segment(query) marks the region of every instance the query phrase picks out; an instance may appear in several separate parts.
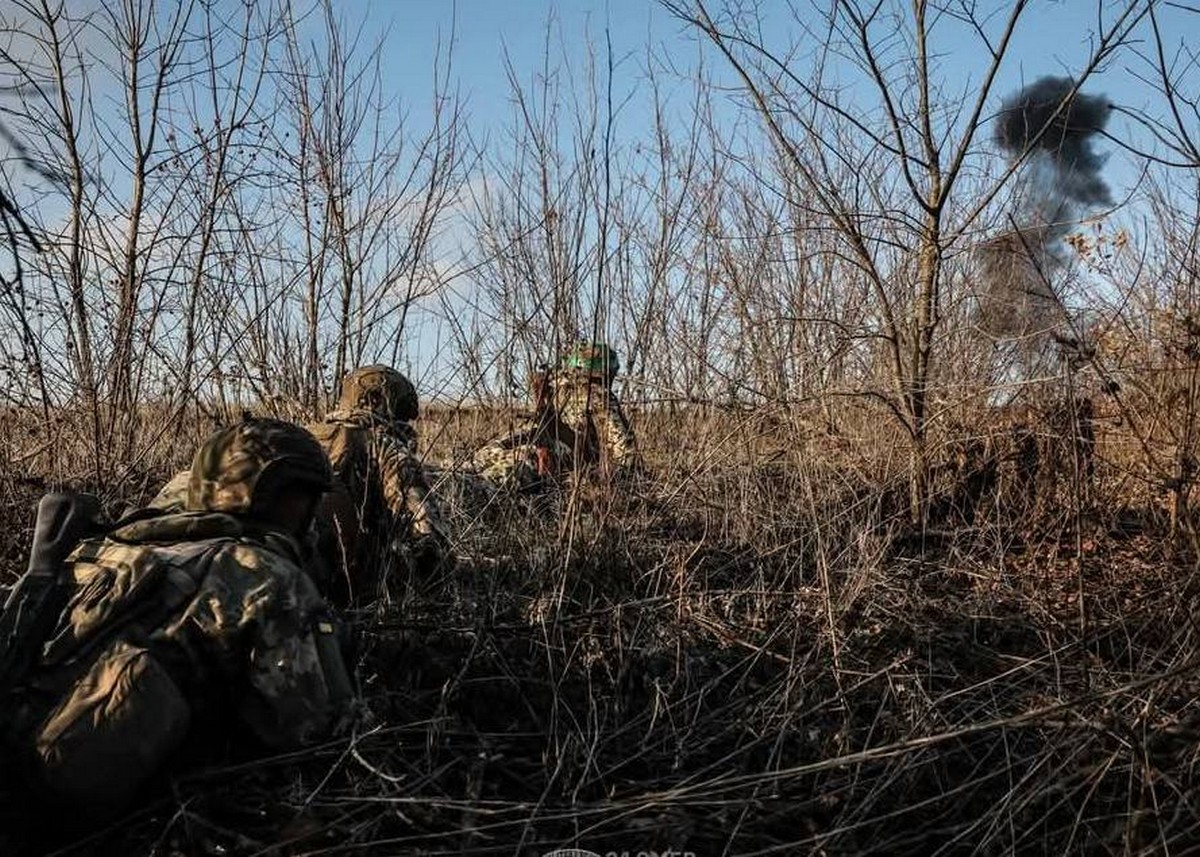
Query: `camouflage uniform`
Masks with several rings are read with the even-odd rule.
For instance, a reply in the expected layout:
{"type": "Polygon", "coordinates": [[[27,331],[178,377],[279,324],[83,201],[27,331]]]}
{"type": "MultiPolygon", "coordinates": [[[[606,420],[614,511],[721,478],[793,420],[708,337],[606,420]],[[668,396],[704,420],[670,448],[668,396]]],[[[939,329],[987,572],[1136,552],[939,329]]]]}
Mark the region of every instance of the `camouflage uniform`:
{"type": "Polygon", "coordinates": [[[311,435],[296,426],[274,420],[248,420],[214,434],[198,451],[191,470],[185,511],[172,513],[149,508],[126,519],[104,537],[83,541],[68,558],[75,590],[23,693],[24,742],[32,783],[55,799],[103,815],[120,810],[185,744],[194,749],[200,737],[224,737],[244,732],[274,751],[298,748],[328,735],[351,701],[350,687],[327,608],[304,569],[301,550],[294,535],[263,517],[282,494],[315,498],[333,483],[328,461],[311,435]]]}
{"type": "Polygon", "coordinates": [[[575,433],[563,423],[553,405],[549,368],[544,366],[533,377],[534,412],[519,419],[510,434],[493,440],[474,452],[469,468],[494,485],[528,490],[543,486],[546,480],[572,468],[575,433]]]}
{"type": "Polygon", "coordinates": [[[338,485],[320,516],[321,551],[329,563],[341,592],[339,598],[351,602],[374,597],[387,569],[389,558],[398,556],[415,563],[422,571],[435,566],[449,555],[448,532],[417,455],[415,431],[408,422],[418,416],[417,393],[406,377],[390,367],[376,365],[353,370],[343,382],[338,408],[310,428],[331,459],[338,485]]]}
{"type": "Polygon", "coordinates": [[[596,344],[581,346],[567,358],[551,378],[554,406],[561,419],[577,435],[576,448],[582,461],[592,463],[606,456],[610,463],[617,466],[633,465],[636,457],[635,438],[612,387],[612,382],[619,368],[616,353],[606,346],[596,344]]]}
{"type": "Polygon", "coordinates": [[[178,512],[186,510],[187,499],[191,478],[191,471],[189,469],[180,471],[166,483],[149,503],[148,507],[167,512],[178,512]]]}
{"type": "Polygon", "coordinates": [[[561,437],[545,436],[540,421],[535,418],[526,418],[518,422],[514,432],[508,436],[491,441],[473,454],[469,468],[494,485],[531,489],[542,485],[545,478],[570,469],[572,458],[572,446],[561,437]]]}

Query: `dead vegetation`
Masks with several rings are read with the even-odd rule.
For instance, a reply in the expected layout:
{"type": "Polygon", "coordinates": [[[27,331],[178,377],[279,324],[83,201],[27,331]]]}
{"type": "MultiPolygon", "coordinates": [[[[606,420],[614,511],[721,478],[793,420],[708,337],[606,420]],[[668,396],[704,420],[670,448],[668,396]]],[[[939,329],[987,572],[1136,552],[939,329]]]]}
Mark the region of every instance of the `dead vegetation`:
{"type": "MultiPolygon", "coordinates": [[[[905,475],[898,468],[890,501],[883,461],[854,461],[870,422],[845,414],[840,437],[812,429],[802,443],[779,415],[696,409],[640,418],[650,475],[610,486],[584,481],[543,497],[500,496],[483,509],[472,498],[446,493],[467,562],[435,581],[395,576],[392,602],[367,618],[356,667],[368,710],[351,734],[305,754],[251,762],[234,757],[181,775],[131,819],[64,854],[542,854],[555,847],[732,853],[1184,853],[1200,832],[1195,793],[1200,655],[1194,628],[1194,551],[1167,536],[1167,519],[1143,503],[1118,507],[1122,446],[1100,433],[1091,498],[1077,515],[1063,515],[1061,468],[1048,467],[1018,496],[1020,458],[1000,461],[969,522],[960,515],[922,533],[908,527],[905,475]]],[[[5,480],[6,572],[11,574],[36,490],[11,476],[5,480]]],[[[446,453],[486,424],[478,413],[427,415],[421,430],[446,453]]],[[[986,448],[1011,449],[1012,421],[976,425],[986,448]]],[[[960,440],[946,446],[947,470],[966,474],[960,440]]]]}
{"type": "MultiPolygon", "coordinates": [[[[802,3],[665,0],[655,7],[688,42],[573,51],[550,21],[538,70],[506,58],[507,114],[494,135],[471,128],[449,49],[436,51],[429,111],[393,104],[385,44],[325,2],[63,4],[14,0],[0,10],[0,131],[15,153],[0,165],[0,574],[6,583],[23,567],[39,493],[63,485],[97,492],[112,517],[147,500],[209,432],[248,409],[305,422],[319,414],[345,366],[385,360],[411,373],[428,405],[418,429],[463,560],[436,580],[395,575],[389,601],[361,621],[357,669],[366,708],[353,733],[302,755],[252,761],[237,752],[178,773],[134,816],[61,854],[543,854],[555,847],[710,854],[1191,853],[1200,837],[1194,771],[1200,741],[1196,486],[1200,417],[1200,198],[1195,53],[1182,40],[1197,10],[1157,0],[1097,1],[1071,53],[1029,85],[1004,77],[1054,4],[802,3]],[[580,337],[608,339],[622,351],[619,387],[646,455],[646,473],[612,484],[588,476],[541,497],[478,492],[454,473],[473,448],[508,429],[530,371],[580,337]],[[1090,79],[1101,69],[1137,83],[1127,105],[1109,104],[1090,79]],[[1110,151],[1135,179],[1109,196],[1101,170],[1110,151]]],[[[0,853],[26,846],[19,817],[0,825],[0,853]]]]}

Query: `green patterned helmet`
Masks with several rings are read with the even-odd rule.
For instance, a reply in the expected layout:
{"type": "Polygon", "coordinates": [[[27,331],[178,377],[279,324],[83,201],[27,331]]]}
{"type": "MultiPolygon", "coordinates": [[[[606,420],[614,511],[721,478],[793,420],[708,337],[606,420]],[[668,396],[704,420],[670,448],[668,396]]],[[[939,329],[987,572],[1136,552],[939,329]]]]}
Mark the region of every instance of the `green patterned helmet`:
{"type": "Polygon", "coordinates": [[[193,461],[186,506],[189,511],[208,511],[241,514],[251,513],[255,500],[282,486],[300,483],[318,492],[328,491],[332,485],[333,475],[329,459],[314,437],[305,429],[285,421],[267,418],[248,418],[215,433],[198,450],[193,461]]]}
{"type": "Polygon", "coordinates": [[[580,343],[575,349],[563,358],[561,366],[566,369],[578,370],[593,374],[612,376],[616,375],[620,368],[618,352],[605,343],[580,343]]]}
{"type": "Polygon", "coordinates": [[[353,370],[343,379],[338,406],[343,409],[360,409],[367,410],[390,421],[407,422],[417,418],[419,411],[418,397],[415,387],[405,375],[386,365],[372,365],[353,370]]]}

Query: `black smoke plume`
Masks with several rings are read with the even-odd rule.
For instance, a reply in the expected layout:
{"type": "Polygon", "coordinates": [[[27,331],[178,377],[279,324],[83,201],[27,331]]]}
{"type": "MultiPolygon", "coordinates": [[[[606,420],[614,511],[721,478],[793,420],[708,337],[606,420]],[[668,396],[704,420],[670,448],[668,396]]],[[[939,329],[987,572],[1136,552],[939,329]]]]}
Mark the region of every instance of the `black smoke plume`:
{"type": "Polygon", "coordinates": [[[1073,92],[1075,82],[1065,77],[1042,77],[1002,103],[995,129],[995,142],[1014,160],[1028,151],[1035,167],[1049,169],[1053,192],[1059,199],[1052,201],[1085,208],[1111,204],[1110,190],[1100,174],[1106,159],[1095,152],[1092,146],[1094,137],[1103,131],[1113,107],[1105,97],[1073,92]]]}
{"type": "Polygon", "coordinates": [[[1037,337],[1061,320],[1063,309],[1051,286],[1052,275],[1063,263],[1062,240],[1081,216],[1112,202],[1111,193],[1101,174],[1106,157],[1095,152],[1092,144],[1108,122],[1112,106],[1106,97],[1077,93],[1070,77],[1043,77],[1006,99],[995,122],[994,140],[1012,164],[1023,158],[1014,209],[1006,218],[1008,229],[979,248],[984,280],[980,306],[980,323],[992,337],[1037,337]]]}

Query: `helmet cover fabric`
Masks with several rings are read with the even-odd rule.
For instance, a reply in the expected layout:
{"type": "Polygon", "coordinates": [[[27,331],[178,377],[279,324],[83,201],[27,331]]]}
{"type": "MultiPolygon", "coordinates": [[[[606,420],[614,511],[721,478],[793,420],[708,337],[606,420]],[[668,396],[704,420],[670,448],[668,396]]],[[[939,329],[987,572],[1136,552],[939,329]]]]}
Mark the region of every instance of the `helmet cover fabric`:
{"type": "Polygon", "coordinates": [[[358,368],[347,374],[342,383],[339,400],[339,410],[364,410],[369,411],[389,421],[407,422],[417,418],[419,411],[419,402],[415,387],[406,376],[393,368],[382,364],[378,364],[358,368]]]}
{"type": "Polygon", "coordinates": [[[289,483],[298,483],[310,486],[319,492],[328,491],[332,484],[333,474],[328,458],[312,434],[302,427],[281,420],[266,418],[250,418],[216,432],[199,449],[194,457],[186,504],[188,510],[246,514],[251,511],[256,495],[266,483],[263,477],[270,475],[270,484],[276,487],[289,483]]]}
{"type": "Polygon", "coordinates": [[[615,349],[604,343],[581,343],[569,354],[563,359],[563,368],[582,371],[589,373],[613,376],[620,370],[619,356],[615,349]]]}

